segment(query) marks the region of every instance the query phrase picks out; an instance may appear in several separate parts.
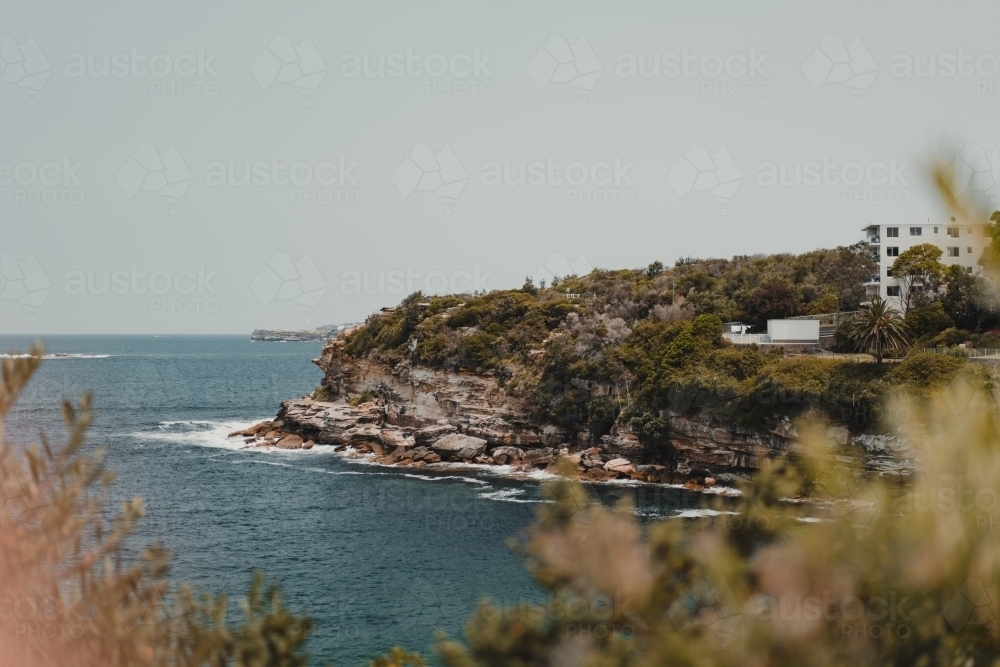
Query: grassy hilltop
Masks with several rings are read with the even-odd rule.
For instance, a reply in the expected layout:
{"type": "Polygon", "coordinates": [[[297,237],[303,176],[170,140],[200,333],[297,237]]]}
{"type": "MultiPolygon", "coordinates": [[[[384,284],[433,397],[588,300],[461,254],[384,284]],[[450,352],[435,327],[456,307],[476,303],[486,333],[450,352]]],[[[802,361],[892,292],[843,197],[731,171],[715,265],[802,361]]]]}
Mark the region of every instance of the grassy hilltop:
{"type": "MultiPolygon", "coordinates": [[[[1000,347],[1000,339],[982,330],[991,324],[991,310],[978,307],[982,279],[964,275],[942,276],[939,297],[915,301],[906,318],[916,338],[910,351],[899,363],[881,365],[807,355],[784,356],[781,350],[734,346],[722,338],[722,322],[740,320],[763,328],[767,319],[856,310],[865,297],[864,281],[877,270],[866,246],[860,244],[806,253],[699,260],[684,258],[668,269],[658,262],[639,270],[596,270],[585,276],[566,276],[538,286],[527,278],[522,288],[481,294],[439,296],[409,295],[400,306],[375,314],[346,338],[346,351],[353,356],[373,358],[393,366],[401,362],[433,368],[464,369],[495,374],[509,391],[529,398],[540,420],[571,428],[587,427],[595,443],[617,422],[627,422],[650,448],[666,435],[668,416],[706,411],[719,424],[771,430],[779,419],[812,410],[855,429],[878,429],[884,403],[895,388],[920,396],[951,381],[961,370],[986,374],[960,358],[922,353],[920,348],[969,341],[1000,347]],[[979,333],[958,328],[957,322],[980,329],[979,333]]],[[[840,335],[841,351],[851,351],[840,335]]]]}

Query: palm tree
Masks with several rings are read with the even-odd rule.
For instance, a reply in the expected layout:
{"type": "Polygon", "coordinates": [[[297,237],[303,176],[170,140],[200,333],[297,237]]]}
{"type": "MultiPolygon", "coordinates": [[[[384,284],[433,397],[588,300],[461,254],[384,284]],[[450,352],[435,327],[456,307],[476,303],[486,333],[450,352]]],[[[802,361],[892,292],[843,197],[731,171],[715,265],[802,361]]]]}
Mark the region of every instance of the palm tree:
{"type": "Polygon", "coordinates": [[[848,336],[855,344],[859,350],[873,354],[877,364],[882,364],[883,353],[902,350],[909,344],[910,331],[899,312],[878,296],[874,296],[868,304],[864,304],[848,326],[848,336]]]}

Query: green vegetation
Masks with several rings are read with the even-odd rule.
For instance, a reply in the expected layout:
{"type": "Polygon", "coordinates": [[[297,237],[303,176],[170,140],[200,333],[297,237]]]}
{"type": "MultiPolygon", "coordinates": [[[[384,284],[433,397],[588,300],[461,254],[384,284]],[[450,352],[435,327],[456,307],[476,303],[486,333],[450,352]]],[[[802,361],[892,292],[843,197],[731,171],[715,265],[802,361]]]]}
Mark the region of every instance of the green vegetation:
{"type": "MultiPolygon", "coordinates": [[[[803,425],[802,452],[793,460],[770,461],[734,504],[715,501],[715,518],[657,520],[640,525],[627,501],[612,510],[594,501],[584,486],[562,479],[546,489],[553,505],[539,505],[538,521],[520,545],[537,582],[549,593],[545,603],[497,607],[485,600],[466,624],[464,643],[441,636],[436,649],[445,667],[512,665],[690,666],[803,665],[807,667],[946,666],[996,665],[1000,657],[997,639],[995,583],[1000,572],[1000,545],[994,532],[1000,516],[995,490],[1000,487],[1000,427],[996,397],[985,391],[972,402],[963,387],[921,403],[900,399],[891,412],[902,417],[892,424],[912,439],[923,467],[906,485],[869,475],[846,460],[834,461],[825,442],[825,424],[803,425]]],[[[423,665],[421,659],[398,648],[372,665],[423,665]]]]}
{"type": "Polygon", "coordinates": [[[903,351],[909,342],[910,332],[902,316],[877,295],[868,303],[861,307],[857,315],[848,324],[848,336],[855,344],[857,348],[873,355],[878,365],[882,364],[884,354],[903,351]]]}
{"type": "MultiPolygon", "coordinates": [[[[860,308],[865,281],[876,271],[867,247],[859,245],[796,255],[737,257],[731,260],[681,260],[669,268],[657,262],[642,270],[594,271],[586,276],[557,277],[550,285],[535,285],[529,278],[521,289],[436,297],[412,294],[397,307],[374,315],[346,338],[346,352],[358,357],[366,356],[394,365],[403,362],[435,368],[467,369],[494,374],[507,391],[529,399],[538,420],[567,428],[597,443],[617,424],[630,426],[643,443],[651,461],[668,455],[669,417],[701,413],[721,427],[736,426],[768,431],[783,419],[809,413],[834,419],[855,429],[878,430],[884,405],[893,387],[918,383],[921,394],[951,381],[966,366],[961,360],[920,354],[919,347],[892,368],[840,359],[788,357],[753,346],[736,348],[721,336],[725,319],[761,323],[773,318],[860,308]],[[925,372],[910,372],[919,365],[925,372]]],[[[905,322],[884,312],[891,331],[880,324],[876,338],[854,337],[866,351],[870,346],[877,357],[906,351],[900,333],[909,325],[923,344],[948,331],[951,338],[969,335],[951,330],[962,308],[975,310],[961,321],[981,316],[968,289],[980,289],[979,278],[946,272],[941,286],[956,285],[934,301],[921,292],[905,322]]],[[[838,339],[851,350],[857,349],[845,324],[838,339]]]]}

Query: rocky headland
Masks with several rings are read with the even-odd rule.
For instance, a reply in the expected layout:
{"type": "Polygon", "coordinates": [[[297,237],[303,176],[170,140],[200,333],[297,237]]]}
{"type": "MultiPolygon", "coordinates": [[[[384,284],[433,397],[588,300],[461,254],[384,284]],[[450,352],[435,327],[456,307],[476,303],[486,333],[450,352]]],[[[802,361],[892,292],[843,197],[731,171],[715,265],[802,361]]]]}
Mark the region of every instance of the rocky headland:
{"type": "MultiPolygon", "coordinates": [[[[367,358],[356,359],[344,351],[344,338],[329,340],[316,362],[324,374],[318,394],[326,400],[306,397],[284,401],[276,418],[230,435],[243,438],[246,445],[296,449],[325,445],[373,457],[378,464],[418,467],[444,462],[508,466],[511,473],[541,470],[566,472],[567,461],[582,480],[598,482],[620,479],[705,487],[751,477],[763,460],[794,451],[797,434],[791,420],[781,420],[773,430],[764,432],[719,426],[708,406],[676,415],[667,415],[672,452],[668,459],[649,463],[638,438],[626,424],[617,424],[597,442],[591,441],[585,427],[576,432],[533,420],[529,401],[504,390],[495,375],[464,370],[429,369],[402,362],[393,367],[367,358]]],[[[831,446],[860,445],[875,467],[894,468],[892,453],[907,446],[891,436],[852,436],[845,426],[833,426],[826,432],[831,446]]],[[[596,385],[589,390],[599,393],[603,389],[596,385]]]]}
{"type": "Polygon", "coordinates": [[[260,329],[252,331],[251,338],[252,341],[268,342],[296,342],[325,341],[332,333],[325,330],[299,330],[277,329],[260,329]]]}

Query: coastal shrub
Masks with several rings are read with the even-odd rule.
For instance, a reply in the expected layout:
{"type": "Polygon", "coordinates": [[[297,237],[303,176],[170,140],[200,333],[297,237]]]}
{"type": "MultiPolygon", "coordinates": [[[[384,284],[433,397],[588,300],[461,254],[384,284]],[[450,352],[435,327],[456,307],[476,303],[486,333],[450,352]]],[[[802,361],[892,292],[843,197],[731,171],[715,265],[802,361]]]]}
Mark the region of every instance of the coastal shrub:
{"type": "MultiPolygon", "coordinates": [[[[627,498],[614,508],[595,501],[586,487],[563,478],[546,486],[551,504],[539,506],[537,522],[519,545],[537,582],[546,592],[545,601],[498,607],[484,600],[466,623],[463,642],[440,635],[436,652],[445,667],[484,667],[492,665],[677,665],[693,667],[796,664],[809,666],[956,665],[996,664],[1000,659],[993,590],[1000,571],[1000,545],[990,527],[1000,522],[1000,507],[986,490],[1000,488],[1000,424],[996,398],[987,390],[970,402],[966,387],[958,387],[920,403],[897,397],[888,414],[903,416],[890,425],[911,442],[922,469],[904,483],[866,472],[850,457],[831,457],[823,423],[799,423],[803,444],[795,459],[769,461],[733,502],[717,497],[703,502],[702,519],[671,518],[640,522],[627,498]]],[[[419,659],[397,648],[372,664],[385,665],[419,659]]],[[[636,429],[655,428],[655,418],[635,418],[636,429]]]]}
{"type": "Polygon", "coordinates": [[[15,667],[172,667],[176,666],[303,667],[310,657],[301,650],[312,626],[307,617],[294,615],[284,607],[279,590],[257,573],[241,605],[243,620],[235,623],[229,618],[227,596],[210,596],[167,578],[170,556],[161,546],[150,546],[131,562],[122,559],[123,546],[145,512],[141,497],[126,501],[116,513],[108,505],[112,474],[103,466],[103,451],[84,448],[91,416],[88,396],[75,405],[64,401],[62,409],[68,437],[63,445],[43,439],[28,447],[8,441],[2,425],[42,358],[40,347],[27,357],[3,359],[0,401],[0,609],[0,665],[15,667]]]}

